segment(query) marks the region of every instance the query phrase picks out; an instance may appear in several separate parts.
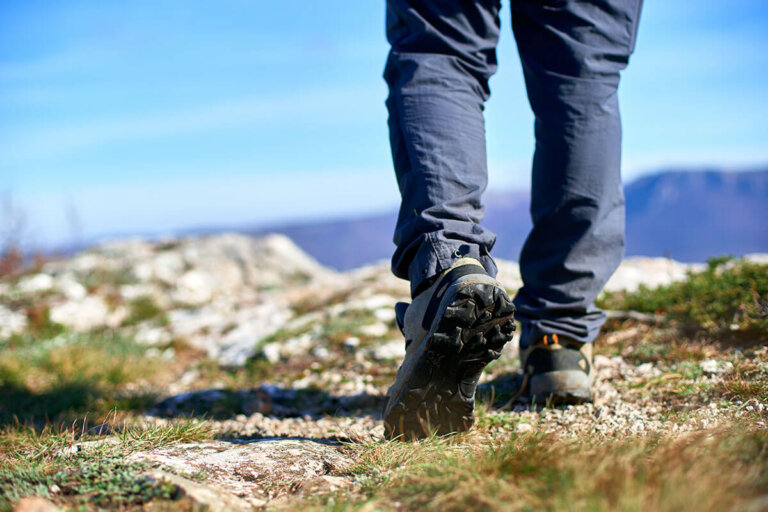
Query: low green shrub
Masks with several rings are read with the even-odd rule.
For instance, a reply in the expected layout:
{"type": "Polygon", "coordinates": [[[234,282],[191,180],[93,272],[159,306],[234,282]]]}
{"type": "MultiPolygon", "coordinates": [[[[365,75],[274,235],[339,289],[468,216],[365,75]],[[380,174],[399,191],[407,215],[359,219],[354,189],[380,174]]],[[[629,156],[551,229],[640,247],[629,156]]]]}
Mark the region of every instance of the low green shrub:
{"type": "Polygon", "coordinates": [[[691,272],[686,280],[655,288],[649,288],[641,285],[637,291],[629,293],[606,293],[598,301],[598,306],[606,309],[621,310],[631,310],[648,313],[663,313],[683,326],[714,333],[726,330],[747,330],[759,333],[768,338],[768,265],[741,260],[730,260],[726,258],[714,258],[709,261],[706,270],[696,273],[691,272]]]}

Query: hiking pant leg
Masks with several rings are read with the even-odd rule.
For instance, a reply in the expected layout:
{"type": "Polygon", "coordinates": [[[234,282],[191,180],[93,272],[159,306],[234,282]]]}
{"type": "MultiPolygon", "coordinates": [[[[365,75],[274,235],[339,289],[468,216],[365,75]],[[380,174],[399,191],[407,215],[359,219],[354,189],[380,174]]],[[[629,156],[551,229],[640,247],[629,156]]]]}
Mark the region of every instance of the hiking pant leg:
{"type": "Polygon", "coordinates": [[[487,185],[487,171],[483,106],[490,93],[487,81],[496,69],[495,47],[499,38],[499,0],[456,1],[424,0],[387,0],[387,37],[392,47],[383,73],[390,92],[387,101],[392,157],[402,200],[394,237],[396,249],[392,259],[392,271],[396,276],[410,280],[412,294],[424,280],[438,274],[463,255],[479,259],[492,276],[497,272],[489,253],[496,236],[479,225],[484,213],[480,197],[487,185]]]}
{"type": "Polygon", "coordinates": [[[617,93],[620,72],[627,64],[633,48],[642,0],[512,0],[512,24],[522,63],[529,101],[534,112],[536,146],[533,160],[531,210],[533,226],[521,252],[520,263],[524,285],[516,296],[517,317],[522,323],[521,346],[528,346],[547,334],[555,333],[582,342],[593,342],[605,320],[605,314],[594,305],[594,300],[622,259],[624,250],[624,201],[620,173],[621,130],[617,93]]]}

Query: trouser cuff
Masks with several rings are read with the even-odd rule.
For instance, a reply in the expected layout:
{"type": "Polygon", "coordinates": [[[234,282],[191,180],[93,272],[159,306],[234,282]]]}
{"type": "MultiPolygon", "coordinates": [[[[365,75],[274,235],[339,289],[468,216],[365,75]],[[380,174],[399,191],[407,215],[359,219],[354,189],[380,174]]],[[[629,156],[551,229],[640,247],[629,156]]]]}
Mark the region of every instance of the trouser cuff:
{"type": "Polygon", "coordinates": [[[582,319],[574,318],[552,319],[542,319],[531,321],[519,315],[517,317],[521,326],[520,339],[519,344],[520,348],[526,348],[537,343],[546,335],[556,334],[561,337],[580,343],[592,343],[598,335],[605,318],[604,312],[593,313],[582,319]]]}
{"type": "Polygon", "coordinates": [[[424,240],[408,266],[408,273],[412,297],[416,296],[417,290],[423,289],[423,285],[449,268],[458,260],[464,257],[469,257],[478,260],[492,277],[497,276],[497,267],[492,258],[486,253],[482,254],[479,245],[458,241],[454,243],[438,240],[436,232],[426,234],[424,240]]]}

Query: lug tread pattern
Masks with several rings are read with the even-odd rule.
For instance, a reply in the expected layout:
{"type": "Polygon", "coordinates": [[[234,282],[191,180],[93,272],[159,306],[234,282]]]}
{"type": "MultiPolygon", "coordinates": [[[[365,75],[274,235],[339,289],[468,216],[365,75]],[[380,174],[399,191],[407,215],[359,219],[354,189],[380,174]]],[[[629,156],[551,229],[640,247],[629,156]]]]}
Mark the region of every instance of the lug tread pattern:
{"type": "Polygon", "coordinates": [[[431,432],[444,435],[468,430],[474,422],[474,395],[481,372],[490,362],[498,358],[504,345],[511,340],[515,327],[513,316],[515,309],[506,293],[501,287],[488,284],[471,284],[458,290],[439,321],[413,375],[406,384],[406,389],[385,418],[385,436],[390,439],[396,438],[407,440],[423,438],[431,432]]]}

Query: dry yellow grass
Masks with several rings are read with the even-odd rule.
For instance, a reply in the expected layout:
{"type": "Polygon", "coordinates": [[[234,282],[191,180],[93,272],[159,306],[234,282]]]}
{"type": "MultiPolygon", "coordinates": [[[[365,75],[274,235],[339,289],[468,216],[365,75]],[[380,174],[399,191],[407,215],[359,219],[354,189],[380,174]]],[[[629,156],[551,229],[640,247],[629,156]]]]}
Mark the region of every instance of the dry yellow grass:
{"type": "Polygon", "coordinates": [[[768,505],[768,434],[740,424],[716,430],[676,437],[645,437],[606,441],[596,436],[574,439],[532,433],[493,439],[481,432],[448,439],[433,439],[413,444],[398,443],[374,444],[354,447],[360,462],[350,470],[360,482],[359,490],[344,496],[326,497],[327,502],[319,508],[342,510],[409,510],[432,511],[498,510],[511,511],[540,510],[599,511],[683,511],[764,510],[768,505]]]}

